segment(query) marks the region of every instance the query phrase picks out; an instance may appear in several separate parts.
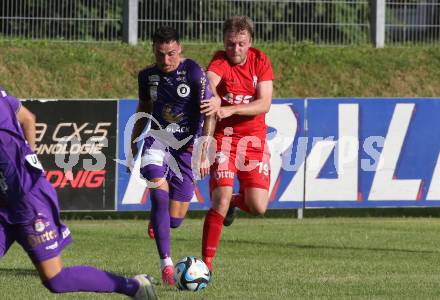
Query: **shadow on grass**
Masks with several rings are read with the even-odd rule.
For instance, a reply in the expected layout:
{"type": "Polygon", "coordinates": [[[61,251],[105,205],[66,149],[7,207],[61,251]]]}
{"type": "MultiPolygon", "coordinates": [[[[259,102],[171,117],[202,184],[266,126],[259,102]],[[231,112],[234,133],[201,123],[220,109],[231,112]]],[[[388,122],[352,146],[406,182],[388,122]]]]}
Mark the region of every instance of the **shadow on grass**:
{"type": "Polygon", "coordinates": [[[14,268],[0,268],[0,276],[4,275],[13,276],[24,276],[39,277],[38,272],[34,269],[14,268]]]}
{"type": "Polygon", "coordinates": [[[274,241],[266,242],[259,241],[241,240],[222,240],[221,243],[241,244],[252,245],[256,246],[285,247],[303,249],[317,249],[340,250],[350,250],[348,251],[356,250],[369,251],[392,252],[411,253],[436,254],[440,253],[440,251],[420,250],[405,249],[391,248],[367,247],[340,246],[322,245],[299,244],[295,243],[291,243],[273,242],[274,241]]]}
{"type": "MultiPolygon", "coordinates": [[[[393,248],[366,247],[341,246],[323,245],[300,244],[296,243],[286,242],[266,241],[268,242],[261,241],[241,240],[223,240],[222,238],[221,243],[224,244],[232,244],[237,245],[237,244],[258,246],[275,248],[282,247],[286,248],[309,249],[316,249],[339,250],[347,250],[351,251],[356,250],[367,251],[390,252],[410,253],[433,254],[439,254],[440,251],[403,249],[393,248]]],[[[174,240],[186,242],[190,242],[194,240],[191,239],[181,238],[174,238],[174,240]]]]}

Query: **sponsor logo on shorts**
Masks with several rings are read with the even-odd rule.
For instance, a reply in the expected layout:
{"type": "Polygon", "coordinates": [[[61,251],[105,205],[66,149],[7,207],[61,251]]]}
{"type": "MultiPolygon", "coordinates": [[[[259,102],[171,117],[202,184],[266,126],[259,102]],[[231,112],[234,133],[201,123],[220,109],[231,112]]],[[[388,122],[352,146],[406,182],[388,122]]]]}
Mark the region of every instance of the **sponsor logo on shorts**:
{"type": "Polygon", "coordinates": [[[64,239],[66,238],[71,234],[69,228],[65,228],[62,232],[62,238],[64,239]]]}
{"type": "Polygon", "coordinates": [[[34,229],[35,231],[40,233],[44,231],[46,227],[43,221],[44,220],[38,219],[34,222],[34,229]]]}
{"type": "Polygon", "coordinates": [[[227,170],[225,171],[216,171],[214,174],[216,180],[223,179],[228,179],[226,178],[233,179],[235,174],[231,171],[227,170]]]}
{"type": "Polygon", "coordinates": [[[58,248],[59,245],[57,241],[56,242],[46,247],[45,246],[45,250],[53,250],[57,248],[58,248]]]}
{"type": "Polygon", "coordinates": [[[46,231],[46,232],[40,235],[30,235],[27,237],[28,243],[29,243],[31,247],[34,247],[38,246],[38,245],[46,242],[51,241],[57,238],[57,234],[55,230],[49,230],[51,231],[46,231]]]}

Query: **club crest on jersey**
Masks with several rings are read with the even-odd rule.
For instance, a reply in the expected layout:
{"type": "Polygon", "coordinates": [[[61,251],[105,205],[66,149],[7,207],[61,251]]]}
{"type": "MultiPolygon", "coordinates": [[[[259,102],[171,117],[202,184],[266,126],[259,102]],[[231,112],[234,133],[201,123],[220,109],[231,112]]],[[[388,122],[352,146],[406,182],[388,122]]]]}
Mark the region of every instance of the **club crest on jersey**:
{"type": "Polygon", "coordinates": [[[177,94],[181,97],[185,97],[189,95],[190,91],[190,87],[187,85],[183,83],[181,84],[179,84],[177,88],[177,94]]]}

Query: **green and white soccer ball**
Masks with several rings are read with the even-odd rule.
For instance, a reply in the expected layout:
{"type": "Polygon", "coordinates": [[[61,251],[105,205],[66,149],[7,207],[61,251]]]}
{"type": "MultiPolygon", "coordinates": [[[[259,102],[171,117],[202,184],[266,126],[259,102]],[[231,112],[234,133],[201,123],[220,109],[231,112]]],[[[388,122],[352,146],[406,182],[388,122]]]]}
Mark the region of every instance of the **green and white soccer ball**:
{"type": "Polygon", "coordinates": [[[174,268],[174,280],[175,278],[177,288],[181,290],[195,291],[199,291],[206,288],[211,278],[211,274],[208,268],[205,263],[201,260],[193,256],[189,256],[184,258],[177,262],[174,268]]]}

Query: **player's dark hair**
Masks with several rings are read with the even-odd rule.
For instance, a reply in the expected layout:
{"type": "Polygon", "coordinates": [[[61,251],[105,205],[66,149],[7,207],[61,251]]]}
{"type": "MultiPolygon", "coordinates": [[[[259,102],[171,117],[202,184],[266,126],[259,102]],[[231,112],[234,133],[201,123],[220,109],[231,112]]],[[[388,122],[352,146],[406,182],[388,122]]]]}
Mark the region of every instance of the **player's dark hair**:
{"type": "Polygon", "coordinates": [[[252,21],[249,17],[245,16],[233,16],[225,21],[223,25],[223,35],[227,35],[225,34],[229,32],[235,33],[239,33],[242,31],[248,31],[248,32],[252,38],[253,36],[253,30],[254,26],[252,21]]]}
{"type": "Polygon", "coordinates": [[[169,26],[162,26],[157,29],[154,34],[152,39],[154,44],[158,43],[159,44],[169,43],[174,41],[178,43],[180,43],[180,38],[178,32],[173,28],[169,26]]]}

